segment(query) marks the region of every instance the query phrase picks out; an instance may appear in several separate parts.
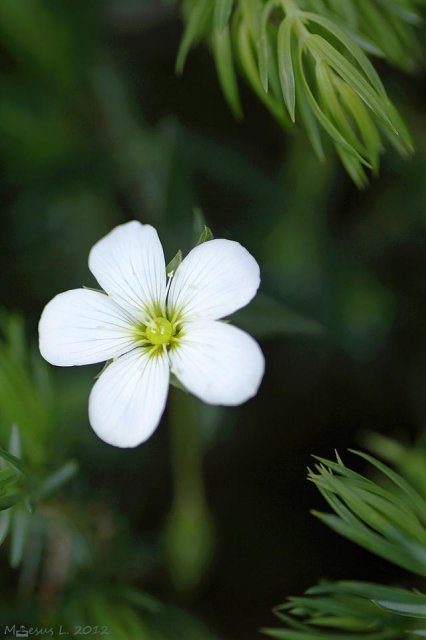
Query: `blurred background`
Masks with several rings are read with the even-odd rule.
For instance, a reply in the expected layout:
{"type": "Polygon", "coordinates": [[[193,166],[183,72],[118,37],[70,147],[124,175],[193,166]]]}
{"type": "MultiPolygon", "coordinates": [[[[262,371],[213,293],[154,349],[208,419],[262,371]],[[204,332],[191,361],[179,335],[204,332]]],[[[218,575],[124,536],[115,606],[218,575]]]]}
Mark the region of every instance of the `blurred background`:
{"type": "Polygon", "coordinates": [[[337,537],[308,512],[324,505],[305,475],[313,454],[329,456],[362,445],[366,433],[374,431],[412,442],[420,433],[426,418],[426,136],[424,110],[425,71],[411,76],[379,64],[380,74],[410,127],[417,148],[414,158],[404,161],[390,150],[383,159],[381,174],[365,191],[357,190],[331,152],[323,165],[315,158],[304,134],[286,135],[249,90],[242,86],[244,119],[236,122],[221,95],[211,54],[203,45],[192,52],[182,77],[173,72],[183,26],[176,4],[151,0],[30,0],[2,0],[0,7],[0,143],[1,243],[0,446],[20,455],[31,466],[31,484],[47,496],[31,517],[19,504],[3,527],[6,537],[0,549],[0,624],[107,626],[112,638],[255,640],[261,627],[272,624],[272,607],[324,577],[398,581],[396,570],[337,537]],[[238,240],[258,259],[262,274],[261,297],[234,321],[259,337],[268,366],[259,396],[237,409],[209,408],[173,389],[162,424],[151,439],[136,450],[116,450],[97,439],[87,421],[87,397],[99,366],[56,370],[37,356],[37,323],[44,305],[58,292],[83,285],[96,286],[86,264],[91,245],[114,226],[134,218],[157,227],[169,260],[179,248],[187,252],[196,240],[201,212],[215,236],[238,240]],[[70,480],[55,494],[42,483],[59,469],[52,482],[70,480]]]}

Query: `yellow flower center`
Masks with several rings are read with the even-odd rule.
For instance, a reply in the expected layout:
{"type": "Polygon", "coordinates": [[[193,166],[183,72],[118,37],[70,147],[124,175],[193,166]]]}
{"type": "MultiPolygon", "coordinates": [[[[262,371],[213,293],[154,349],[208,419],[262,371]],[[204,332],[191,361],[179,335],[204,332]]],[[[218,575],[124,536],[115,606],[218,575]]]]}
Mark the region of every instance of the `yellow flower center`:
{"type": "Polygon", "coordinates": [[[146,330],[146,338],[154,345],[159,345],[168,344],[171,340],[174,334],[174,329],[172,325],[166,318],[162,317],[156,317],[147,325],[146,330]]]}

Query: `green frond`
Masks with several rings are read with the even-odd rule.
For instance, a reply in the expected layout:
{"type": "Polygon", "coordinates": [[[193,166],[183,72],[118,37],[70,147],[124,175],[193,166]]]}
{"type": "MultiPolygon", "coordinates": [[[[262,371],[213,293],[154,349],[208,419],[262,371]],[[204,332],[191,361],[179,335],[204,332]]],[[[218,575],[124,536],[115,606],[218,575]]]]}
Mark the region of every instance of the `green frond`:
{"type": "Polygon", "coordinates": [[[363,188],[368,182],[367,167],[377,176],[380,156],[387,141],[403,156],[412,152],[412,142],[406,127],[388,97],[370,56],[382,56],[389,62],[406,70],[413,70],[421,56],[415,29],[422,23],[417,0],[370,1],[356,0],[337,1],[333,0],[241,0],[217,2],[212,12],[205,0],[193,0],[184,4],[186,26],[177,60],[177,70],[181,71],[190,48],[202,39],[211,44],[221,87],[228,104],[238,118],[242,113],[235,71],[235,56],[246,79],[257,96],[286,130],[291,130],[294,125],[304,128],[318,157],[324,157],[321,129],[331,140],[342,163],[358,187],[363,188]]]}
{"type": "Polygon", "coordinates": [[[415,639],[425,628],[426,595],[416,592],[395,587],[388,587],[372,583],[342,581],[333,583],[324,582],[308,590],[304,596],[291,598],[287,603],[276,608],[275,614],[287,628],[281,629],[265,629],[264,633],[269,637],[290,640],[399,640],[403,637],[415,639]]]}
{"type": "Polygon", "coordinates": [[[335,463],[323,459],[309,475],[310,480],[315,484],[334,511],[336,515],[317,513],[317,517],[341,535],[389,561],[418,575],[426,576],[426,502],[401,476],[367,454],[357,453],[379,470],[383,477],[392,481],[389,487],[384,488],[365,477],[348,475],[343,463],[335,463]]]}
{"type": "MultiPolygon", "coordinates": [[[[426,500],[404,477],[375,458],[365,453],[353,452],[365,460],[379,472],[377,479],[372,480],[346,466],[336,453],[336,462],[318,458],[314,470],[310,470],[308,475],[335,514],[315,514],[335,531],[373,553],[421,577],[426,576],[426,500]]],[[[424,636],[426,632],[426,594],[419,591],[371,583],[341,581],[332,583],[324,582],[311,588],[301,597],[293,597],[274,611],[285,628],[265,629],[264,633],[273,638],[291,640],[395,640],[424,636]]]]}
{"type": "Polygon", "coordinates": [[[14,567],[19,566],[27,552],[31,553],[28,544],[35,523],[33,517],[39,503],[47,500],[58,492],[76,473],[78,467],[74,461],[61,461],[57,453],[50,458],[49,439],[54,427],[56,413],[54,399],[55,393],[44,362],[26,343],[23,321],[18,315],[2,314],[0,328],[2,335],[0,342],[0,544],[8,537],[10,541],[10,564],[14,567]]]}
{"type": "Polygon", "coordinates": [[[46,363],[27,345],[22,319],[18,316],[11,314],[0,317],[0,445],[4,447],[9,438],[10,427],[14,424],[18,425],[28,449],[26,453],[31,455],[31,459],[36,463],[42,463],[46,454],[46,443],[54,423],[55,407],[54,395],[49,377],[46,363]]]}

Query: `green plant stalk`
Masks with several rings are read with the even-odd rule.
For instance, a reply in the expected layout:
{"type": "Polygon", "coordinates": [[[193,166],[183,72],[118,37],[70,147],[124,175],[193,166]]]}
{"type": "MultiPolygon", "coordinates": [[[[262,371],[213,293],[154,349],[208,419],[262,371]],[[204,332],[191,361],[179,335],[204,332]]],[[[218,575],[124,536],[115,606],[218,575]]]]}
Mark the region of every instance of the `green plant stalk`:
{"type": "Polygon", "coordinates": [[[173,501],[166,528],[166,550],[172,581],[179,592],[191,593],[201,581],[210,562],[213,548],[213,526],[205,495],[202,467],[203,451],[196,400],[180,389],[172,388],[170,402],[170,444],[173,485],[173,501]]]}
{"type": "Polygon", "coordinates": [[[201,439],[197,422],[197,405],[193,398],[179,389],[172,388],[170,402],[170,436],[172,471],[173,475],[174,497],[175,502],[180,503],[188,501],[201,503],[205,501],[202,473],[202,459],[203,455],[201,439]]]}

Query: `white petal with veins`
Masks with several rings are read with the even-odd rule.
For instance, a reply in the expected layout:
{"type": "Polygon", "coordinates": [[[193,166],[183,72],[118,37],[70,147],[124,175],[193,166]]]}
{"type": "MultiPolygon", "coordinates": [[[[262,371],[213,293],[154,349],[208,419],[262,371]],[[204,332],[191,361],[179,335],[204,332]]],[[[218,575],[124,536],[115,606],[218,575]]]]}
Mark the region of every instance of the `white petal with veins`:
{"type": "Polygon", "coordinates": [[[256,341],[243,331],[231,325],[222,322],[201,320],[184,323],[184,335],[177,346],[169,352],[173,372],[186,389],[208,404],[219,405],[238,405],[256,395],[264,373],[264,358],[261,350],[256,341]]]}
{"type": "Polygon", "coordinates": [[[59,294],[52,299],[46,306],[42,314],[39,325],[39,346],[42,356],[52,364],[60,366],[68,366],[98,363],[120,355],[133,348],[132,325],[135,321],[132,317],[105,294],[86,289],[76,289],[59,294]]]}
{"type": "Polygon", "coordinates": [[[170,287],[167,306],[170,314],[180,313],[184,319],[193,320],[200,318],[213,319],[222,318],[245,306],[255,295],[260,283],[259,267],[256,261],[246,249],[236,242],[222,239],[215,239],[204,243],[192,249],[177,269],[170,287]]]}
{"type": "Polygon", "coordinates": [[[169,364],[166,352],[151,357],[146,349],[137,348],[127,354],[120,357],[106,368],[93,387],[89,400],[89,418],[91,426],[99,437],[106,442],[117,447],[135,447],[148,439],[157,427],[165,407],[169,384],[169,364]]]}
{"type": "Polygon", "coordinates": [[[164,253],[156,231],[151,225],[144,225],[136,221],[132,221],[115,228],[93,246],[89,256],[89,268],[103,289],[119,304],[137,315],[139,319],[144,319],[151,308],[156,305],[164,312],[165,306],[166,279],[164,253]]]}

